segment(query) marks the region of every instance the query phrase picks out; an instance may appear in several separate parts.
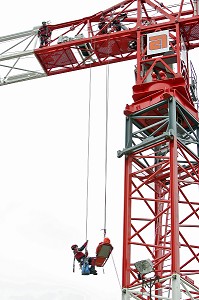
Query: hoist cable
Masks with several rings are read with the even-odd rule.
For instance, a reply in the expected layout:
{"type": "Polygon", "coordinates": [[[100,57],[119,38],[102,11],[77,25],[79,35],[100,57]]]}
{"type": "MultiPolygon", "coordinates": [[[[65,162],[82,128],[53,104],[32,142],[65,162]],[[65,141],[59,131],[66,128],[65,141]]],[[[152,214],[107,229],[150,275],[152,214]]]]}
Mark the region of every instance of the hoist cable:
{"type": "Polygon", "coordinates": [[[108,142],[108,111],[109,93],[109,63],[106,67],[106,122],[105,127],[106,125],[105,132],[105,187],[104,187],[105,189],[104,194],[105,192],[104,207],[104,238],[106,235],[106,223],[107,213],[106,209],[107,205],[107,162],[108,142]]]}
{"type": "MultiPolygon", "coordinates": [[[[88,122],[88,127],[87,132],[88,130],[87,150],[87,177],[86,198],[86,239],[87,241],[88,233],[88,224],[89,204],[89,181],[90,161],[90,142],[91,112],[91,98],[92,82],[92,74],[91,69],[92,67],[90,62],[90,69],[89,67],[90,72],[89,83],[89,93],[88,122]]],[[[108,135],[108,110],[109,90],[109,63],[106,67],[106,110],[105,139],[105,178],[104,191],[105,195],[104,206],[104,238],[106,235],[106,218],[107,194],[107,165],[108,135]]],[[[92,36],[91,38],[91,45],[92,43],[92,36]]]]}
{"type": "MultiPolygon", "coordinates": [[[[91,108],[92,90],[92,68],[91,63],[90,61],[89,76],[89,96],[88,113],[88,123],[87,130],[88,134],[87,145],[87,171],[86,196],[86,241],[88,238],[88,216],[89,210],[88,212],[89,206],[89,180],[90,162],[90,134],[91,112],[91,108]]],[[[91,46],[92,44],[92,35],[90,40],[91,46]]]]}
{"type": "Polygon", "coordinates": [[[89,96],[88,113],[88,123],[87,130],[88,134],[87,145],[87,175],[86,198],[86,239],[87,241],[88,227],[88,214],[89,190],[89,180],[90,162],[90,126],[91,104],[91,81],[92,79],[91,68],[90,66],[89,79],[89,96]]]}
{"type": "MultiPolygon", "coordinates": [[[[105,187],[104,187],[105,189],[104,194],[105,192],[104,207],[104,237],[106,236],[107,226],[107,178],[108,152],[108,125],[109,107],[109,61],[108,59],[108,63],[106,66],[106,122],[105,127],[106,125],[105,134],[105,187]]],[[[109,45],[110,41],[110,36],[109,34],[108,43],[108,51],[107,55],[109,58],[109,53],[110,49],[109,45]]]]}
{"type": "Polygon", "coordinates": [[[117,270],[113,256],[112,252],[111,255],[113,263],[115,270],[115,271],[117,278],[120,288],[120,290],[122,290],[122,286],[120,282],[119,276],[117,270]]]}

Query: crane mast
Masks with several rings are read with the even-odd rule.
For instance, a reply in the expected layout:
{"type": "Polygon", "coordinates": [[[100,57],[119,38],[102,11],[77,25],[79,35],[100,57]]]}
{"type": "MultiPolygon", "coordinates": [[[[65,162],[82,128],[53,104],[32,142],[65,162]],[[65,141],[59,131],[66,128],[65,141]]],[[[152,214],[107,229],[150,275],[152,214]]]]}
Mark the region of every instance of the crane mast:
{"type": "Polygon", "coordinates": [[[125,147],[117,152],[118,158],[124,157],[124,202],[122,299],[127,300],[131,298],[139,300],[162,299],[176,300],[185,299],[199,299],[199,242],[198,238],[199,226],[199,120],[198,112],[199,104],[197,93],[197,77],[193,64],[189,59],[189,51],[199,47],[199,2],[195,0],[178,0],[169,5],[153,0],[126,0],[94,15],[82,19],[55,25],[49,24],[52,36],[48,46],[39,48],[37,34],[39,26],[27,31],[2,37],[0,37],[1,52],[0,57],[0,66],[1,86],[17,82],[130,60],[136,60],[135,71],[135,84],[132,89],[132,103],[125,106],[124,113],[126,120],[125,147]],[[123,16],[121,23],[125,25],[118,30],[114,25],[123,16]],[[103,27],[98,28],[102,17],[105,21],[103,27]],[[33,58],[27,68],[26,57],[33,58]]]}

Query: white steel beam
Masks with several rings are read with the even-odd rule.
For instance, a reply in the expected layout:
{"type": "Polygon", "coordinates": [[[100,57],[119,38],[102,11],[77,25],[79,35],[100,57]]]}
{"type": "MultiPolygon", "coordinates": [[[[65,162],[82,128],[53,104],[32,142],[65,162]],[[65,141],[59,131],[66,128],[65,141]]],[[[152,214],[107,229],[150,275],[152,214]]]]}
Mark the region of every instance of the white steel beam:
{"type": "Polygon", "coordinates": [[[38,30],[41,25],[39,26],[34,27],[32,30],[30,30],[26,31],[17,33],[4,36],[0,37],[0,42],[10,41],[11,40],[20,38],[28,36],[36,35],[38,31],[38,30]]]}
{"type": "Polygon", "coordinates": [[[5,79],[2,79],[0,82],[0,86],[6,85],[9,84],[18,82],[30,80],[38,78],[46,77],[47,76],[46,73],[40,73],[28,72],[20,75],[10,76],[5,79]]]}
{"type": "Polygon", "coordinates": [[[0,61],[8,60],[12,59],[19,58],[27,56],[34,54],[34,51],[32,50],[25,50],[27,51],[22,51],[14,53],[7,55],[3,55],[1,56],[0,54],[0,61]]]}

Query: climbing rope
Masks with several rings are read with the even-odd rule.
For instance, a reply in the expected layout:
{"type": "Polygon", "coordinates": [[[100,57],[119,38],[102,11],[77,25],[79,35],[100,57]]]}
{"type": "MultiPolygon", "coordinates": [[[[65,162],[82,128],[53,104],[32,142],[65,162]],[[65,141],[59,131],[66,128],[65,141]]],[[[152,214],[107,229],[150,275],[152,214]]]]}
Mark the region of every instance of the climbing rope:
{"type": "MultiPolygon", "coordinates": [[[[89,94],[88,115],[88,127],[87,132],[88,130],[87,151],[87,178],[86,199],[86,241],[88,237],[88,228],[89,198],[89,181],[90,161],[90,141],[91,113],[91,109],[92,89],[92,64],[90,61],[89,76],[89,94]]],[[[105,135],[105,168],[104,173],[105,171],[104,194],[104,227],[103,229],[104,233],[104,237],[106,236],[107,216],[107,211],[106,213],[107,207],[107,165],[108,135],[108,112],[109,92],[109,62],[106,68],[106,114],[105,135]]],[[[92,35],[91,37],[91,46],[92,44],[92,35]]]]}
{"type": "MultiPolygon", "coordinates": [[[[106,236],[107,226],[107,178],[108,152],[108,126],[109,108],[109,60],[108,63],[106,66],[106,118],[105,141],[105,172],[104,195],[104,237],[106,236]]],[[[109,34],[108,43],[108,51],[107,55],[109,56],[109,53],[111,48],[109,46],[110,40],[110,36],[109,34]]]]}
{"type": "Polygon", "coordinates": [[[112,252],[111,255],[113,263],[115,270],[116,276],[119,284],[120,290],[122,290],[122,286],[120,282],[119,276],[117,270],[113,256],[112,252]]]}
{"type": "Polygon", "coordinates": [[[108,113],[109,95],[109,63],[106,67],[106,122],[105,127],[106,125],[105,132],[105,173],[104,194],[104,237],[106,236],[107,216],[107,162],[108,138],[108,113]]]}
{"type": "MultiPolygon", "coordinates": [[[[88,238],[88,222],[89,196],[89,180],[90,162],[90,139],[91,115],[91,109],[92,91],[92,63],[90,60],[89,73],[89,95],[88,114],[88,121],[87,130],[88,134],[87,145],[87,175],[86,200],[86,241],[88,238]]],[[[92,32],[90,32],[91,36],[90,37],[90,43],[92,46],[92,32]]],[[[87,247],[86,248],[87,250],[87,247]]]]}
{"type": "Polygon", "coordinates": [[[87,240],[88,228],[88,214],[89,190],[89,179],[90,161],[90,125],[91,103],[91,81],[92,79],[91,68],[90,66],[89,77],[89,96],[88,113],[88,125],[87,129],[88,133],[87,146],[87,179],[86,196],[86,239],[84,240],[87,240]]]}

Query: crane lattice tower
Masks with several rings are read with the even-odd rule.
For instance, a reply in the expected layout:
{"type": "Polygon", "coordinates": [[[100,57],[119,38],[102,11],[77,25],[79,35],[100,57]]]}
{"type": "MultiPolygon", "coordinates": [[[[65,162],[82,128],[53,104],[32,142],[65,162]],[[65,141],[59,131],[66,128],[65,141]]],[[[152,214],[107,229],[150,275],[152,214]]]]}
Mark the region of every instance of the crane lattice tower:
{"type": "Polygon", "coordinates": [[[187,299],[199,299],[199,289],[196,282],[199,271],[199,241],[198,237],[199,225],[199,199],[198,195],[199,175],[199,119],[198,114],[199,102],[197,96],[197,76],[188,55],[189,51],[199,47],[199,20],[197,0],[177,0],[169,5],[153,0],[125,0],[104,11],[82,19],[48,26],[52,32],[51,40],[47,46],[39,48],[37,34],[39,26],[27,31],[0,37],[1,54],[0,59],[1,86],[17,82],[130,60],[136,60],[135,75],[135,83],[133,87],[132,104],[125,106],[124,113],[126,120],[125,148],[118,151],[118,157],[124,157],[125,164],[124,181],[123,270],[122,277],[122,300],[135,299],[170,299],[174,300],[187,299]],[[123,26],[119,31],[113,25],[122,17],[123,26]],[[98,25],[103,16],[105,23],[101,30],[98,25]],[[33,61],[27,64],[26,57],[31,57],[33,61]]]}

